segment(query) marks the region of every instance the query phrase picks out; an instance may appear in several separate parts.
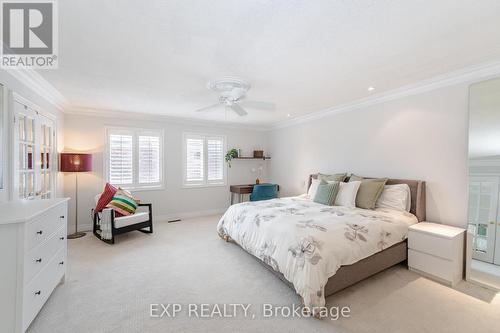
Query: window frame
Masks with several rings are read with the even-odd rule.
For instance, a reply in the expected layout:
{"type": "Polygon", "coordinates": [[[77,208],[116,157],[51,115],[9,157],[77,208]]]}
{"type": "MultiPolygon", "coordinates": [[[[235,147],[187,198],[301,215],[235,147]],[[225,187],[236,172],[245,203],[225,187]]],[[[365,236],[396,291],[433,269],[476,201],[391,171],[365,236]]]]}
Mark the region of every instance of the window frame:
{"type": "Polygon", "coordinates": [[[210,133],[184,132],[182,138],[182,188],[193,188],[216,187],[223,187],[227,185],[227,167],[224,159],[224,155],[227,150],[227,139],[226,135],[222,135],[210,133]],[[204,157],[202,162],[203,166],[203,180],[200,182],[187,182],[187,140],[189,137],[198,138],[202,138],[204,143],[203,146],[203,155],[204,157]],[[222,181],[208,181],[208,139],[218,139],[222,139],[223,145],[222,149],[223,155],[222,154],[223,176],[222,181]]]}
{"type": "Polygon", "coordinates": [[[132,156],[133,168],[132,173],[133,183],[124,185],[122,184],[115,184],[124,189],[134,191],[163,190],[166,188],[164,164],[164,130],[162,129],[127,127],[123,127],[105,126],[105,142],[104,169],[105,178],[106,182],[110,183],[110,171],[109,173],[110,161],[109,157],[110,151],[110,143],[109,136],[113,134],[124,135],[132,135],[132,156]],[[157,183],[139,183],[139,143],[138,145],[139,136],[157,136],[160,138],[159,157],[159,177],[160,181],[157,183]]]}

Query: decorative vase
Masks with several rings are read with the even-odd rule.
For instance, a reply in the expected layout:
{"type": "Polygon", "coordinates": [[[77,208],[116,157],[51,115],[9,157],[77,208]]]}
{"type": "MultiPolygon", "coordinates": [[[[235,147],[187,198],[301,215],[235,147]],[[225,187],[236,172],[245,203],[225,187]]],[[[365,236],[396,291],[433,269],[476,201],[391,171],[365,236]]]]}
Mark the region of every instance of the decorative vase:
{"type": "Polygon", "coordinates": [[[256,178],[256,184],[259,185],[260,183],[260,179],[258,178],[256,178]]]}

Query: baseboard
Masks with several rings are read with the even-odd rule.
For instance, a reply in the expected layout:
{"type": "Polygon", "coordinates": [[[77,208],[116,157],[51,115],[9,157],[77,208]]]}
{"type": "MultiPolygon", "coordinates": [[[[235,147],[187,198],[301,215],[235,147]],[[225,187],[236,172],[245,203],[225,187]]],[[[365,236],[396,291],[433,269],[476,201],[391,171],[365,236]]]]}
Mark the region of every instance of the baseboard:
{"type": "Polygon", "coordinates": [[[181,219],[186,219],[212,215],[221,214],[225,212],[227,208],[220,208],[218,209],[214,209],[201,211],[189,212],[175,213],[171,214],[154,216],[154,221],[157,222],[165,222],[173,220],[181,219]]]}
{"type": "MultiPolygon", "coordinates": [[[[193,218],[212,215],[223,214],[227,208],[220,208],[218,209],[214,209],[201,211],[187,212],[176,213],[163,215],[153,215],[153,222],[165,222],[180,219],[180,220],[185,219],[193,218]]],[[[93,227],[92,223],[84,224],[79,223],[78,227],[79,231],[92,231],[93,227]]],[[[68,230],[71,231],[71,227],[70,225],[68,230]]]]}

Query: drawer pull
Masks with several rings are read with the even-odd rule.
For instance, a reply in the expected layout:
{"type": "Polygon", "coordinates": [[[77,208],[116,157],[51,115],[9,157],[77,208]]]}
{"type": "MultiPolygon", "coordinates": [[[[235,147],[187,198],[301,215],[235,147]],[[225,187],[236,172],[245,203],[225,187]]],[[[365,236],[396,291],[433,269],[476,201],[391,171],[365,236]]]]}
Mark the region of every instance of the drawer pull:
{"type": "Polygon", "coordinates": [[[59,265],[64,265],[64,261],[60,261],[62,262],[59,262],[59,265]]]}
{"type": "Polygon", "coordinates": [[[42,235],[43,233],[43,231],[41,230],[36,232],[38,233],[36,234],[42,235]]]}
{"type": "Polygon", "coordinates": [[[59,216],[59,218],[64,219],[65,217],[66,216],[63,215],[59,216]]]}
{"type": "Polygon", "coordinates": [[[63,236],[58,239],[63,240],[66,238],[63,236]]]}
{"type": "Polygon", "coordinates": [[[36,290],[35,295],[41,295],[41,291],[39,291],[41,290],[37,291],[36,290]]]}
{"type": "Polygon", "coordinates": [[[41,263],[42,262],[42,258],[41,258],[34,260],[38,263],[41,263]]]}

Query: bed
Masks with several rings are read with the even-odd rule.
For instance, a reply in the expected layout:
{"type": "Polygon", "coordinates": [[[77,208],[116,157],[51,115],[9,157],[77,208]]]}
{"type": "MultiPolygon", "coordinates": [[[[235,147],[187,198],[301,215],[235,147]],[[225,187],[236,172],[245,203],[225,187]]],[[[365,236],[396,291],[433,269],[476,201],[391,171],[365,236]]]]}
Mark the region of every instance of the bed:
{"type": "MultiPolygon", "coordinates": [[[[386,185],[408,184],[411,194],[410,213],[383,208],[372,210],[320,205],[303,196],[276,199],[257,202],[248,202],[232,205],[222,217],[217,226],[218,235],[227,241],[232,241],[259,260],[267,268],[295,290],[301,298],[304,306],[313,310],[325,306],[325,297],[406,260],[407,256],[406,236],[410,225],[425,220],[425,182],[416,180],[389,179],[386,185]]],[[[312,174],[309,178],[309,187],[316,176],[312,174]]]]}

